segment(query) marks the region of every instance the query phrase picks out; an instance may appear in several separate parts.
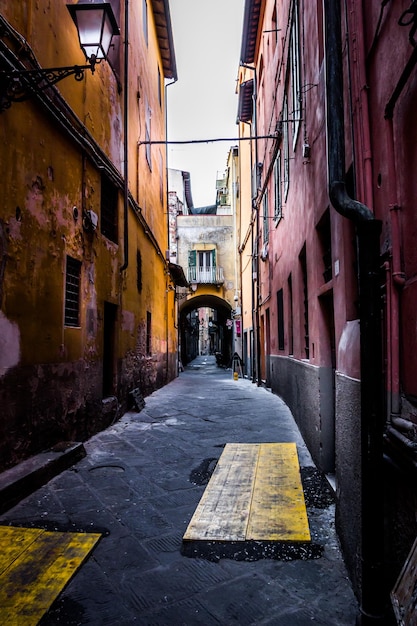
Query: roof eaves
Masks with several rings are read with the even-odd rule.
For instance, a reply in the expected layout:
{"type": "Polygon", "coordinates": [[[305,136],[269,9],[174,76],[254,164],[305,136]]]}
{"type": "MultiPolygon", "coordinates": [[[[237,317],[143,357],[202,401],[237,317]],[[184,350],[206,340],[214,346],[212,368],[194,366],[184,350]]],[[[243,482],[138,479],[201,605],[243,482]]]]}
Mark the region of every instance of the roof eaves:
{"type": "Polygon", "coordinates": [[[241,51],[241,56],[240,60],[242,64],[249,64],[254,63],[260,13],[262,0],[246,0],[244,9],[243,28],[241,51]]]}
{"type": "Polygon", "coordinates": [[[169,5],[168,0],[152,0],[152,4],[158,40],[162,59],[164,75],[167,78],[177,81],[177,70],[171,20],[169,5]]]}
{"type": "Polygon", "coordinates": [[[186,278],[182,266],[169,262],[168,265],[168,269],[172,280],[177,287],[189,287],[189,283],[186,278]]]}

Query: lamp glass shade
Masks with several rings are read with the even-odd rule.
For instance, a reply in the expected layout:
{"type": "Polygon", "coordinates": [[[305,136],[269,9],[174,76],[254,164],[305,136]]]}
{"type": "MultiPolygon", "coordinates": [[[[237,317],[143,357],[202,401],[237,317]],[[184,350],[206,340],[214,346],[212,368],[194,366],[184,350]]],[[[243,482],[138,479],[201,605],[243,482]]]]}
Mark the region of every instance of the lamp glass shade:
{"type": "Polygon", "coordinates": [[[77,28],[80,45],[87,59],[106,59],[111,43],[113,35],[119,35],[119,30],[110,3],[104,2],[100,3],[80,3],[73,5],[66,5],[77,28]]]}

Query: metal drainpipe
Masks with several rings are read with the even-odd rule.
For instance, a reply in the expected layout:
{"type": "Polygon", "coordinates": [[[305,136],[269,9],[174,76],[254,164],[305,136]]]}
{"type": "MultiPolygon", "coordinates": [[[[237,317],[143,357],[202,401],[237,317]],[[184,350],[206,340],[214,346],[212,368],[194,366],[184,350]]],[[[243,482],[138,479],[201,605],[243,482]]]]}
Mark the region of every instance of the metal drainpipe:
{"type": "Polygon", "coordinates": [[[128,265],[128,218],[129,196],[128,167],[128,105],[129,61],[128,57],[129,51],[129,0],[125,0],[124,23],[124,83],[123,87],[124,93],[123,104],[124,126],[124,262],[120,268],[120,272],[126,271],[128,265]]]}
{"type": "MultiPolygon", "coordinates": [[[[169,381],[169,339],[168,306],[169,292],[168,287],[169,281],[168,277],[169,273],[169,269],[168,264],[170,259],[166,259],[166,305],[165,309],[166,323],[166,375],[165,379],[167,384],[169,381]]],[[[169,209],[169,188],[168,153],[168,143],[166,143],[165,150],[166,176],[166,205],[167,209],[166,213],[167,217],[167,242],[168,250],[170,253],[170,239],[169,220],[170,216],[169,209]]],[[[165,95],[165,136],[168,137],[168,110],[167,103],[168,93],[167,88],[178,80],[176,78],[165,85],[164,91],[165,95]]],[[[175,375],[178,376],[178,365],[180,357],[178,352],[179,340],[179,329],[177,332],[177,354],[175,370],[175,375]]],[[[174,315],[177,315],[177,302],[175,297],[176,293],[176,286],[175,284],[174,295],[174,315]]],[[[175,317],[174,319],[174,328],[175,326],[175,317]]]]}
{"type": "MultiPolygon", "coordinates": [[[[259,205],[256,200],[256,228],[255,233],[256,249],[256,285],[254,291],[255,300],[254,305],[255,358],[256,374],[254,381],[256,380],[257,386],[261,386],[261,356],[260,333],[259,303],[260,297],[260,289],[259,236],[260,229],[259,220],[259,205]]],[[[255,171],[256,195],[258,195],[257,180],[258,182],[258,139],[257,116],[257,75],[256,68],[252,67],[254,73],[253,110],[253,114],[255,141],[255,171]]]]}
{"type": "Polygon", "coordinates": [[[383,431],[381,306],[380,297],[380,244],[381,222],[375,219],[371,210],[361,203],[350,198],[345,188],[345,153],[344,130],[342,43],[341,28],[341,0],[324,0],[326,64],[326,89],[329,195],[333,206],[338,213],[354,222],[356,226],[359,268],[360,343],[361,383],[361,567],[360,577],[361,581],[360,613],[357,623],[362,625],[384,623],[384,610],[387,599],[384,591],[383,568],[384,525],[382,479],[383,455],[382,451],[383,431]]]}

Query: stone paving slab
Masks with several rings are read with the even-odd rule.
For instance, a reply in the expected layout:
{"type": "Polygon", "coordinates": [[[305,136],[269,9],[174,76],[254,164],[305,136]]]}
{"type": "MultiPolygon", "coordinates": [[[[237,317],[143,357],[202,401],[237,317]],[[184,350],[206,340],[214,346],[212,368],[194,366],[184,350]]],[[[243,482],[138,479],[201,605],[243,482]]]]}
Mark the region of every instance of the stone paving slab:
{"type": "Polygon", "coordinates": [[[245,379],[233,380],[231,371],[217,368],[212,358],[200,357],[195,361],[197,368],[189,367],[172,383],[148,396],[143,411],[126,413],[119,422],[83,443],[87,455],[0,516],[0,523],[72,531],[100,532],[103,536],[92,554],[40,622],[40,626],[72,625],[127,626],[131,624],[173,626],[270,624],[276,626],[354,626],[358,609],[341,555],[334,527],[334,502],[326,481],[317,471],[288,408],[277,396],[245,379]],[[182,538],[205,488],[209,476],[227,443],[263,443],[271,442],[296,442],[305,495],[312,542],[321,549],[313,554],[274,554],[230,555],[184,556],[182,538]]]}

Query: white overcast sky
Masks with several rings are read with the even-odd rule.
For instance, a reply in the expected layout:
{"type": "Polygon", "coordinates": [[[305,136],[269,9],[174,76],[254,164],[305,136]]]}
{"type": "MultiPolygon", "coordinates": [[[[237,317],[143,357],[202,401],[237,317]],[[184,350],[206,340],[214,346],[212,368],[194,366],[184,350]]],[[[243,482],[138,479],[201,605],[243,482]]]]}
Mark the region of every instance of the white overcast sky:
{"type": "MultiPolygon", "coordinates": [[[[235,91],[238,72],[242,32],[244,0],[170,0],[170,8],[178,77],[178,81],[167,88],[168,126],[168,141],[237,137],[238,128],[236,122],[238,100],[235,91]]],[[[168,164],[170,168],[190,172],[192,197],[196,207],[215,204],[216,196],[215,186],[217,173],[225,170],[227,157],[230,147],[238,142],[216,142],[190,145],[168,145],[168,164]]]]}

